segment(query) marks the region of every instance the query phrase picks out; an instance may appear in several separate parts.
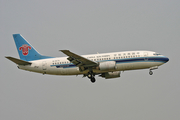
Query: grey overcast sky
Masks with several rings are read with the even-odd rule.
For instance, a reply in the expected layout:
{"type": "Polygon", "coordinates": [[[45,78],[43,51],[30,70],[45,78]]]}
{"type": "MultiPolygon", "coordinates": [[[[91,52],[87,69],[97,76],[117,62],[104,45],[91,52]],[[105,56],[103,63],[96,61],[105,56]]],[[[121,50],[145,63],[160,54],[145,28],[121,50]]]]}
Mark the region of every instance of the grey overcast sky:
{"type": "Polygon", "coordinates": [[[96,120],[180,120],[180,76],[179,72],[180,62],[179,48],[180,42],[180,0],[0,0],[0,59],[1,63],[0,72],[0,119],[5,120],[96,120]],[[58,50],[68,49],[80,55],[87,54],[101,53],[132,50],[150,50],[155,51],[169,57],[170,61],[162,66],[158,70],[154,70],[154,74],[150,76],[148,70],[126,71],[122,73],[120,78],[106,80],[96,76],[97,81],[94,85],[86,78],[82,78],[82,76],[60,76],[44,75],[36,73],[19,70],[14,63],[4,58],[4,56],[11,56],[19,58],[12,35],[15,33],[20,33],[42,54],[55,57],[66,56],[58,50]]]}

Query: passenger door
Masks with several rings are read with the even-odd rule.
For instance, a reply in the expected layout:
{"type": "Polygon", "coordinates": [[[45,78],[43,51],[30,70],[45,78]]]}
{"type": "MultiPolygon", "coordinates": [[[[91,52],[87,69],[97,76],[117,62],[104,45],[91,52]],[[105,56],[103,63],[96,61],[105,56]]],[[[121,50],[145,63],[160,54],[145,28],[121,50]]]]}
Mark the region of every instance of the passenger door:
{"type": "Polygon", "coordinates": [[[147,61],[148,61],[148,53],[146,52],[144,52],[144,60],[147,61]]]}

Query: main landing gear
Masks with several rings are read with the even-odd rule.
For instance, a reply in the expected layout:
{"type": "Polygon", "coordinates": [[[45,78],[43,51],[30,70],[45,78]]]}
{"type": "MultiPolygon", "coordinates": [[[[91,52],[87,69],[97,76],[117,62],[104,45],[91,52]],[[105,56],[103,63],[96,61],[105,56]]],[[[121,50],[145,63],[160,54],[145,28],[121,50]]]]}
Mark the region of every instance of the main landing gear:
{"type": "Polygon", "coordinates": [[[95,76],[93,73],[94,72],[89,72],[87,76],[91,81],[93,83],[96,81],[95,76]]]}

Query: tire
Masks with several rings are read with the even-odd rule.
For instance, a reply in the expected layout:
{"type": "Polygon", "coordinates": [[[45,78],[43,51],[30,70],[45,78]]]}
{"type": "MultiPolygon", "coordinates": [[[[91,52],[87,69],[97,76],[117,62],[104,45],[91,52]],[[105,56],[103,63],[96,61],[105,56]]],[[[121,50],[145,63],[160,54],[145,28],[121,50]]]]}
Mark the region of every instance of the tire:
{"type": "Polygon", "coordinates": [[[95,77],[91,78],[91,82],[93,83],[97,80],[94,78],[95,77]]]}
{"type": "Polygon", "coordinates": [[[153,72],[151,71],[148,72],[150,73],[148,74],[153,75],[153,72]]]}

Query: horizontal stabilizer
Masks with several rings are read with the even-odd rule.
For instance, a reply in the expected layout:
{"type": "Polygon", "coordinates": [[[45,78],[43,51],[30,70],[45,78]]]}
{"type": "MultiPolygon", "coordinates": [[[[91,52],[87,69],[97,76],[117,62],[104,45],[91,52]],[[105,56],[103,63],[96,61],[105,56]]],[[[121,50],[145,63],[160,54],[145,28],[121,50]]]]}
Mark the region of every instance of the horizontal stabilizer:
{"type": "Polygon", "coordinates": [[[6,58],[19,65],[29,65],[33,63],[29,62],[15,58],[11,57],[6,57],[6,58]]]}

